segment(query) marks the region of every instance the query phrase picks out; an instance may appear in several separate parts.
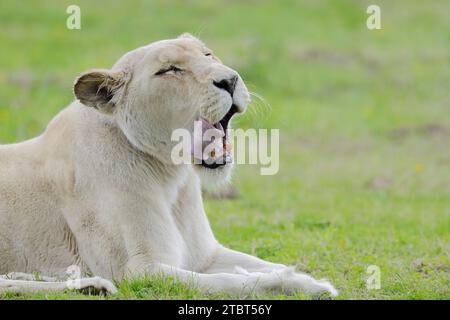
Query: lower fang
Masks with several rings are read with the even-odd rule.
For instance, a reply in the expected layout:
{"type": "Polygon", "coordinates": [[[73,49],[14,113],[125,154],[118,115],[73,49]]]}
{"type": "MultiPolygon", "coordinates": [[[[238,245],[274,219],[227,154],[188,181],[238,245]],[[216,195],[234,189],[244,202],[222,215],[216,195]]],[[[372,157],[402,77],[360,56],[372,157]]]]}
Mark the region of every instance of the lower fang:
{"type": "Polygon", "coordinates": [[[224,147],[225,151],[229,152],[233,149],[233,145],[231,143],[227,142],[224,144],[224,147]]]}

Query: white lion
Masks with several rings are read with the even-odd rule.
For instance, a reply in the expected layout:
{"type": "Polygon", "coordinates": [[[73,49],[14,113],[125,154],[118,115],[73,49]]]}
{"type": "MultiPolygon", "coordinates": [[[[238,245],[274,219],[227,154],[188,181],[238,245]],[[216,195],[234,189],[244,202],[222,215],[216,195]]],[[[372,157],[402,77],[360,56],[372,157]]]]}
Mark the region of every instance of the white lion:
{"type": "MultiPolygon", "coordinates": [[[[91,287],[112,293],[117,290],[110,280],[120,280],[125,277],[161,273],[175,277],[184,282],[194,282],[204,293],[221,291],[236,294],[247,294],[269,290],[287,293],[299,291],[315,295],[323,293],[338,294],[331,284],[294,271],[292,267],[264,261],[256,257],[222,247],[215,238],[204,211],[200,182],[216,184],[228,178],[233,165],[226,161],[220,164],[211,163],[174,165],[170,157],[174,143],[170,134],[177,128],[192,130],[195,119],[206,119],[210,125],[226,132],[230,120],[235,114],[244,112],[250,100],[245,84],[237,72],[222,64],[202,42],[188,33],[176,39],[159,41],[126,53],[110,70],[94,69],[83,74],[75,81],[74,90],[77,100],[53,119],[41,136],[22,143],[0,146],[0,275],[0,292],[59,291],[74,287],[74,282],[56,280],[63,279],[68,266],[79,266],[83,275],[96,275],[75,282],[79,289],[91,287]],[[37,279],[31,273],[37,273],[47,276],[37,279]]],[[[228,143],[226,134],[223,139],[224,146],[228,143]]]]}

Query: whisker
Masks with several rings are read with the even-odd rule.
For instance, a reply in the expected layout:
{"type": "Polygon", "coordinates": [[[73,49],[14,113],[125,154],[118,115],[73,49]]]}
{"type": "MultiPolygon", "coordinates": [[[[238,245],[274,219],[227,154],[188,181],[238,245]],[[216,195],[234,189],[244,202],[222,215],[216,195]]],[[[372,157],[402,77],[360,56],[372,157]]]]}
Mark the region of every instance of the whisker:
{"type": "Polygon", "coordinates": [[[260,102],[262,105],[262,106],[266,108],[266,111],[271,111],[272,108],[269,102],[263,97],[257,93],[255,92],[249,92],[251,96],[257,99],[256,101],[260,102]]]}
{"type": "Polygon", "coordinates": [[[260,125],[263,120],[267,119],[272,109],[270,103],[263,97],[259,94],[255,92],[251,91],[249,91],[250,96],[252,97],[252,101],[249,108],[251,117],[253,117],[253,118],[257,125],[260,125]]]}
{"type": "Polygon", "coordinates": [[[206,28],[206,24],[208,23],[204,22],[197,28],[197,29],[193,34],[195,37],[200,39],[203,32],[206,28]]]}

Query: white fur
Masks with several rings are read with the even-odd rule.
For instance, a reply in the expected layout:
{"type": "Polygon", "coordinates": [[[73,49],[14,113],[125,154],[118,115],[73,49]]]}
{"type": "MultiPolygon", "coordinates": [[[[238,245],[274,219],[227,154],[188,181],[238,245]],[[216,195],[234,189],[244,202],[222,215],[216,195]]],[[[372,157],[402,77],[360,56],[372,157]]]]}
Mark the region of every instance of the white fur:
{"type": "MultiPolygon", "coordinates": [[[[240,76],[233,97],[225,91],[214,86],[212,82],[239,74],[225,66],[214,56],[204,56],[210,51],[197,38],[187,35],[176,39],[157,42],[128,53],[117,62],[111,70],[92,70],[80,76],[75,83],[75,94],[78,99],[53,119],[44,133],[35,139],[18,144],[0,146],[0,274],[11,272],[38,273],[49,277],[64,278],[67,266],[79,265],[84,274],[97,277],[81,279],[80,288],[92,287],[114,293],[116,287],[108,280],[119,280],[125,277],[164,272],[185,281],[195,281],[204,292],[224,291],[237,294],[246,294],[268,290],[290,293],[298,291],[314,294],[326,292],[335,295],[336,291],[327,281],[318,281],[283,265],[264,261],[252,256],[225,248],[216,241],[203,208],[200,177],[215,184],[227,178],[232,170],[230,164],[215,171],[192,165],[172,165],[169,155],[173,144],[170,140],[172,130],[183,127],[191,130],[194,122],[200,115],[215,123],[226,114],[232,103],[243,113],[249,101],[249,94],[240,76]],[[185,71],[156,76],[158,70],[174,63],[185,71]]],[[[0,277],[0,291],[60,291],[71,287],[68,283],[49,278],[36,279],[21,273],[0,277]]]]}

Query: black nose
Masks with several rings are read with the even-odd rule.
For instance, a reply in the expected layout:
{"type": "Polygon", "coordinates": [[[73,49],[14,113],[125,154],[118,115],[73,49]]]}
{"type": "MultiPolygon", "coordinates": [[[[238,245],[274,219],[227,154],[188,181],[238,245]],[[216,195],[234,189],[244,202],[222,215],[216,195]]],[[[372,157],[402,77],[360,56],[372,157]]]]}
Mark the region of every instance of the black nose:
{"type": "Polygon", "coordinates": [[[219,81],[213,81],[213,84],[217,87],[221,89],[226,90],[232,97],[233,95],[238,78],[237,76],[234,76],[228,79],[223,79],[219,81]]]}

